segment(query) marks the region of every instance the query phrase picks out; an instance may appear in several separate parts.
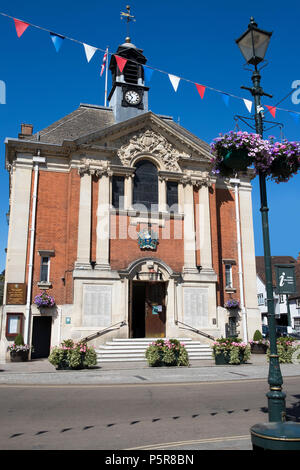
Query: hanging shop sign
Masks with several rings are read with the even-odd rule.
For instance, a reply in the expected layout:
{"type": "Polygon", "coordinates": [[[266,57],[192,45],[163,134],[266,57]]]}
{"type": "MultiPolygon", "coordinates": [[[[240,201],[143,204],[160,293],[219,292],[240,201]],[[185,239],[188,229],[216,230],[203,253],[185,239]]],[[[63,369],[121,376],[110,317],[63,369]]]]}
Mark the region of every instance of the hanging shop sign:
{"type": "Polygon", "coordinates": [[[295,265],[285,265],[275,265],[276,279],[276,294],[293,294],[296,292],[295,265]]]}

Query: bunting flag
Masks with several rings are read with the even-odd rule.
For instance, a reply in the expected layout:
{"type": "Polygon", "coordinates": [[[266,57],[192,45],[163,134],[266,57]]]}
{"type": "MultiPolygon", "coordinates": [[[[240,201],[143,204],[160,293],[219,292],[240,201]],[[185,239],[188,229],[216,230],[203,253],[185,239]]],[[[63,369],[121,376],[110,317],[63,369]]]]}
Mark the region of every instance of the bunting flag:
{"type": "Polygon", "coordinates": [[[16,28],[17,36],[20,38],[29,25],[28,23],[24,22],[14,18],[15,28],[16,28]]]}
{"type": "Polygon", "coordinates": [[[250,113],[251,113],[252,107],[252,103],[253,105],[252,101],[245,99],[243,99],[244,103],[246,107],[249,112],[250,113]]]}
{"type": "Polygon", "coordinates": [[[114,55],[119,69],[121,73],[122,73],[127,61],[128,60],[120,56],[114,55]]]}
{"type": "Polygon", "coordinates": [[[177,91],[180,80],[181,79],[177,76],[170,74],[168,74],[169,78],[171,82],[175,92],[177,91]]]}
{"type": "Polygon", "coordinates": [[[227,107],[229,106],[229,95],[224,93],[222,93],[222,97],[224,102],[227,107]]]}
{"type": "Polygon", "coordinates": [[[84,48],[86,56],[88,62],[90,62],[90,61],[97,50],[98,49],[94,47],[83,43],[84,48]]]}
{"type": "Polygon", "coordinates": [[[276,111],[276,107],[267,105],[264,106],[269,110],[269,111],[273,117],[274,119],[275,117],[276,111]]]}
{"type": "Polygon", "coordinates": [[[150,82],[152,77],[153,71],[154,70],[146,66],[144,68],[144,72],[145,80],[146,82],[150,82]]]}
{"type": "Polygon", "coordinates": [[[105,54],[104,54],[101,68],[100,75],[101,77],[105,69],[106,61],[107,63],[107,58],[108,50],[106,50],[105,54]]]}
{"type": "MultiPolygon", "coordinates": [[[[29,26],[45,31],[49,34],[57,52],[59,51],[64,39],[66,39],[80,44],[84,46],[86,57],[89,63],[97,50],[105,52],[100,74],[101,77],[108,62],[108,55],[115,56],[117,65],[121,73],[122,73],[127,62],[126,58],[113,54],[109,54],[107,48],[106,50],[94,47],[70,37],[61,35],[43,27],[14,18],[14,17],[0,11],[0,15],[9,18],[14,21],[17,36],[20,38],[28,27],[29,26]]],[[[250,114],[252,112],[253,102],[236,95],[211,87],[207,85],[205,86],[178,76],[148,66],[144,66],[145,80],[150,81],[153,73],[155,71],[168,75],[174,90],[176,92],[178,88],[180,80],[183,80],[191,83],[195,85],[202,100],[203,99],[206,88],[217,93],[221,94],[224,102],[227,107],[229,106],[229,98],[233,98],[243,100],[246,107],[250,114]]],[[[300,119],[300,113],[286,109],[280,108],[276,106],[272,106],[264,105],[275,119],[277,109],[278,110],[285,111],[291,114],[294,119],[298,123],[300,119]]]]}
{"type": "Polygon", "coordinates": [[[201,99],[203,99],[206,87],[202,85],[195,83],[197,89],[201,97],[201,99]]]}
{"type": "Polygon", "coordinates": [[[51,39],[57,52],[59,52],[61,46],[64,39],[64,36],[58,35],[54,33],[50,32],[51,39]]]}

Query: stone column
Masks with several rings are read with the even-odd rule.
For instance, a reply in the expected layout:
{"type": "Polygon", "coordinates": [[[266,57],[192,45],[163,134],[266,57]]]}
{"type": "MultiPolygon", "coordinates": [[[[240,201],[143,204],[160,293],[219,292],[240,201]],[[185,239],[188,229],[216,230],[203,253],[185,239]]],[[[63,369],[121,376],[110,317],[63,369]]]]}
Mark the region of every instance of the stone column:
{"type": "Polygon", "coordinates": [[[97,219],[97,229],[96,252],[96,269],[106,270],[110,270],[109,257],[110,226],[110,175],[107,171],[100,176],[98,184],[99,184],[98,198],[97,219]]]}
{"type": "MultiPolygon", "coordinates": [[[[244,285],[245,305],[248,311],[249,316],[249,309],[253,309],[255,312],[258,308],[257,299],[256,270],[255,249],[252,212],[252,201],[251,192],[252,188],[250,183],[245,183],[241,182],[239,193],[240,207],[240,216],[241,238],[242,257],[243,271],[244,285]]],[[[257,329],[255,324],[251,330],[251,335],[257,329]]],[[[260,326],[261,322],[260,317],[257,317],[257,325],[260,326]]]]}
{"type": "Polygon", "coordinates": [[[202,185],[199,189],[199,205],[198,209],[199,225],[199,237],[200,259],[200,263],[202,267],[201,272],[213,270],[212,263],[212,257],[211,234],[210,218],[209,195],[209,189],[207,185],[202,185]]]}
{"type": "Polygon", "coordinates": [[[81,173],[80,188],[79,218],[78,227],[78,239],[77,256],[76,267],[83,267],[90,268],[90,252],[91,230],[91,209],[92,205],[91,196],[91,175],[87,172],[81,173]]]}
{"type": "Polygon", "coordinates": [[[191,183],[186,183],[184,189],[184,272],[193,274],[198,272],[196,265],[196,244],[195,229],[194,210],[194,206],[193,187],[191,183]]]}
{"type": "Polygon", "coordinates": [[[178,184],[178,210],[181,215],[184,211],[184,188],[182,183],[180,181],[178,184]]]}
{"type": "Polygon", "coordinates": [[[11,179],[10,212],[7,251],[6,267],[5,276],[5,281],[12,283],[25,283],[26,260],[28,237],[29,214],[30,208],[30,198],[32,174],[32,167],[23,167],[18,165],[12,170],[11,179]]]}
{"type": "Polygon", "coordinates": [[[124,179],[124,209],[127,210],[132,208],[132,191],[133,179],[133,175],[126,175],[124,179]]]}
{"type": "Polygon", "coordinates": [[[167,199],[166,198],[166,182],[165,178],[159,177],[159,212],[166,212],[167,199]]]}

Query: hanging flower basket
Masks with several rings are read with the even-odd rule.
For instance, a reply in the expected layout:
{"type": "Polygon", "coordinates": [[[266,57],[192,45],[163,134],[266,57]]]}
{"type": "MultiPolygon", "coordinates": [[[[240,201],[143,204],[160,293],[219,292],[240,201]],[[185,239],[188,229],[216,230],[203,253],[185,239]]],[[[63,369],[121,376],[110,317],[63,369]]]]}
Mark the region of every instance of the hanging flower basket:
{"type": "Polygon", "coordinates": [[[237,171],[246,171],[249,166],[254,163],[254,158],[258,150],[262,152],[264,149],[263,141],[259,135],[240,131],[238,132],[231,131],[226,134],[220,134],[219,137],[215,138],[211,146],[214,155],[212,159],[214,166],[213,172],[225,176],[232,176],[237,171]]]}
{"type": "Polygon", "coordinates": [[[289,142],[285,139],[282,143],[276,142],[272,144],[272,151],[273,157],[270,169],[271,178],[278,183],[282,182],[286,182],[294,175],[299,171],[300,165],[300,142],[289,142]]]}
{"type": "Polygon", "coordinates": [[[55,303],[54,297],[50,296],[45,290],[35,297],[34,302],[38,307],[52,307],[56,304],[55,303]]]}
{"type": "Polygon", "coordinates": [[[225,308],[230,309],[239,309],[240,307],[240,305],[239,300],[233,299],[231,299],[227,301],[224,305],[225,308]]]}
{"type": "Polygon", "coordinates": [[[251,157],[249,157],[248,150],[244,149],[233,149],[228,151],[224,157],[224,162],[225,166],[231,169],[235,170],[244,171],[251,165],[253,161],[251,157]]]}
{"type": "Polygon", "coordinates": [[[290,142],[286,140],[282,142],[275,142],[273,137],[268,140],[264,140],[257,134],[253,134],[241,131],[237,132],[230,131],[228,134],[221,134],[215,139],[211,145],[212,153],[213,173],[228,177],[233,176],[239,171],[246,171],[249,166],[253,166],[257,174],[262,173],[269,177],[277,183],[286,182],[295,174],[300,170],[300,142],[290,142]]]}

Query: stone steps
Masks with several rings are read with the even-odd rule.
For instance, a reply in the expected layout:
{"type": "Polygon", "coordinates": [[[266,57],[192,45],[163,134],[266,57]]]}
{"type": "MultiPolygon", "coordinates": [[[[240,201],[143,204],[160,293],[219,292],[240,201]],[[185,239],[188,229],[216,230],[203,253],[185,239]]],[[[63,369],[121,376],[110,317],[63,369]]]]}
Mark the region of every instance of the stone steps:
{"type": "MultiPolygon", "coordinates": [[[[96,350],[98,362],[125,362],[129,361],[146,362],[145,356],[145,352],[148,346],[158,338],[135,338],[133,339],[114,339],[101,346],[96,350]]],[[[198,341],[195,341],[189,338],[176,338],[184,344],[187,350],[190,360],[208,360],[212,359],[212,350],[208,344],[202,344],[198,341]]]]}

